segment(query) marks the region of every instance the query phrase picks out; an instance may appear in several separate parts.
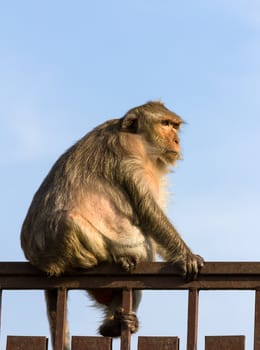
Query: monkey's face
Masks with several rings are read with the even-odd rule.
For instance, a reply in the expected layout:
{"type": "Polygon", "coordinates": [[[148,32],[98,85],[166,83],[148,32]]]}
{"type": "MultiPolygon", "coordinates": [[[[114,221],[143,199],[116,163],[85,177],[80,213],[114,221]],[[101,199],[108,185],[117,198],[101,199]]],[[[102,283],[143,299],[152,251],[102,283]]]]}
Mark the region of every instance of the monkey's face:
{"type": "Polygon", "coordinates": [[[162,154],[161,155],[164,160],[168,163],[172,164],[181,157],[181,151],[179,139],[179,130],[182,122],[177,116],[171,115],[165,115],[155,122],[154,126],[154,130],[156,137],[156,141],[161,150],[162,154]]]}
{"type": "Polygon", "coordinates": [[[124,131],[140,135],[142,139],[146,142],[145,148],[146,148],[151,159],[158,160],[165,164],[169,164],[173,165],[175,161],[181,158],[181,152],[178,133],[181,125],[183,122],[179,116],[165,107],[161,102],[151,102],[143,106],[138,107],[129,111],[121,120],[121,130],[124,131]]]}

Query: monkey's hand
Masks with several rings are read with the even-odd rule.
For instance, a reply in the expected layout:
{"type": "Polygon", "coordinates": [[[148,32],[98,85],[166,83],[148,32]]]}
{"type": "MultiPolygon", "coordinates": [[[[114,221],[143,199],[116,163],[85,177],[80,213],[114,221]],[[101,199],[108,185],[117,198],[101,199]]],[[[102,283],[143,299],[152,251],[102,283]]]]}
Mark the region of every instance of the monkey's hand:
{"type": "Polygon", "coordinates": [[[204,265],[204,260],[200,255],[196,255],[190,252],[188,252],[184,259],[177,262],[177,266],[181,269],[182,274],[184,277],[186,282],[192,281],[192,280],[196,279],[200,270],[204,265]]]}

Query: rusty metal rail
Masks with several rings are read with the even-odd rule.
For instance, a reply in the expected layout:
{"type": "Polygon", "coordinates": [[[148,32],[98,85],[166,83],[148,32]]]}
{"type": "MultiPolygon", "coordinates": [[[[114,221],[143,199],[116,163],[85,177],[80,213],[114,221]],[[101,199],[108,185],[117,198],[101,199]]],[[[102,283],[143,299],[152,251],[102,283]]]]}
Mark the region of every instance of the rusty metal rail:
{"type": "MultiPolygon", "coordinates": [[[[57,308],[58,316],[55,350],[63,350],[64,322],[66,315],[66,298],[68,289],[111,288],[119,288],[123,290],[123,307],[126,311],[130,311],[132,307],[132,289],[181,290],[189,290],[188,312],[187,350],[197,350],[199,290],[255,290],[255,318],[254,341],[254,350],[260,350],[260,262],[207,262],[196,281],[185,283],[178,274],[178,270],[171,263],[145,263],[139,264],[134,272],[130,274],[123,271],[116,265],[103,265],[90,270],[80,270],[58,277],[49,277],[26,262],[0,262],[0,313],[1,311],[1,290],[51,289],[49,288],[58,288],[58,304],[57,308]]],[[[236,337],[206,337],[205,346],[207,350],[223,349],[236,350],[244,349],[244,336],[236,337]]],[[[153,347],[157,349],[168,349],[170,343],[172,349],[178,349],[178,339],[173,337],[165,337],[165,344],[163,348],[163,337],[140,337],[138,349],[153,349],[152,344],[158,344],[153,347]]],[[[72,338],[72,349],[109,349],[109,341],[103,346],[89,347],[85,344],[96,343],[100,340],[85,337],[72,338]]],[[[124,329],[121,336],[121,350],[130,350],[130,334],[128,330],[124,329]]],[[[12,350],[17,348],[17,337],[11,337],[7,343],[7,349],[12,350]]],[[[46,342],[41,348],[47,348],[46,342]]],[[[45,340],[39,339],[42,345],[45,340]]],[[[25,336],[21,341],[26,342],[25,336]]]]}

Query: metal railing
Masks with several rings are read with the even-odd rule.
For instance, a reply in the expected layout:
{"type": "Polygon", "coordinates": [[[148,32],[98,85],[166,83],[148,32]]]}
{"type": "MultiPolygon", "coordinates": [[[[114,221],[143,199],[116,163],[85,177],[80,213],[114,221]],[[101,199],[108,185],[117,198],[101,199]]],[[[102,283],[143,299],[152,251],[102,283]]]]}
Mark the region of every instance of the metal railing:
{"type": "MultiPolygon", "coordinates": [[[[207,262],[203,268],[197,280],[186,283],[178,274],[178,270],[170,263],[140,263],[134,272],[130,274],[122,271],[117,265],[101,265],[90,270],[78,271],[58,277],[49,277],[44,274],[26,262],[0,262],[0,314],[1,312],[1,290],[21,290],[58,288],[57,320],[55,350],[63,350],[66,313],[67,290],[99,288],[117,288],[122,289],[123,297],[122,306],[126,313],[130,312],[132,308],[132,290],[136,289],[149,290],[188,290],[187,346],[186,350],[197,350],[199,291],[204,290],[255,290],[255,296],[254,350],[260,350],[260,262],[207,262]]],[[[245,337],[241,336],[225,337],[206,337],[205,350],[245,350],[245,337]]],[[[32,350],[47,350],[47,342],[46,337],[26,337],[14,336],[7,339],[7,350],[21,349],[32,350]]],[[[138,344],[138,350],[167,349],[179,350],[179,344],[178,337],[139,337],[138,344]]],[[[72,337],[72,350],[97,349],[111,350],[111,338],[93,337],[72,337]]],[[[120,350],[130,350],[131,336],[129,329],[122,329],[120,350]]]]}

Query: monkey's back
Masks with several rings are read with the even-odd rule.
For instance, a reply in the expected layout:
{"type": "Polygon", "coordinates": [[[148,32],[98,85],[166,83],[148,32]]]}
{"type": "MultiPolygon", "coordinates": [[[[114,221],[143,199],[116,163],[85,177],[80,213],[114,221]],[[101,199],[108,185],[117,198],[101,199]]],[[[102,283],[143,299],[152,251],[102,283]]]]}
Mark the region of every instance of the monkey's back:
{"type": "Polygon", "coordinates": [[[153,260],[154,253],[152,240],[147,238],[138,226],[138,219],[129,200],[129,197],[120,184],[116,185],[116,179],[124,162],[124,157],[117,130],[117,121],[113,121],[108,130],[105,123],[86,135],[61,156],[56,162],[34,196],[22,227],[21,242],[25,255],[31,263],[51,274],[59,274],[71,268],[80,267],[88,268],[102,261],[113,261],[121,254],[136,254],[139,260],[153,260]]]}

